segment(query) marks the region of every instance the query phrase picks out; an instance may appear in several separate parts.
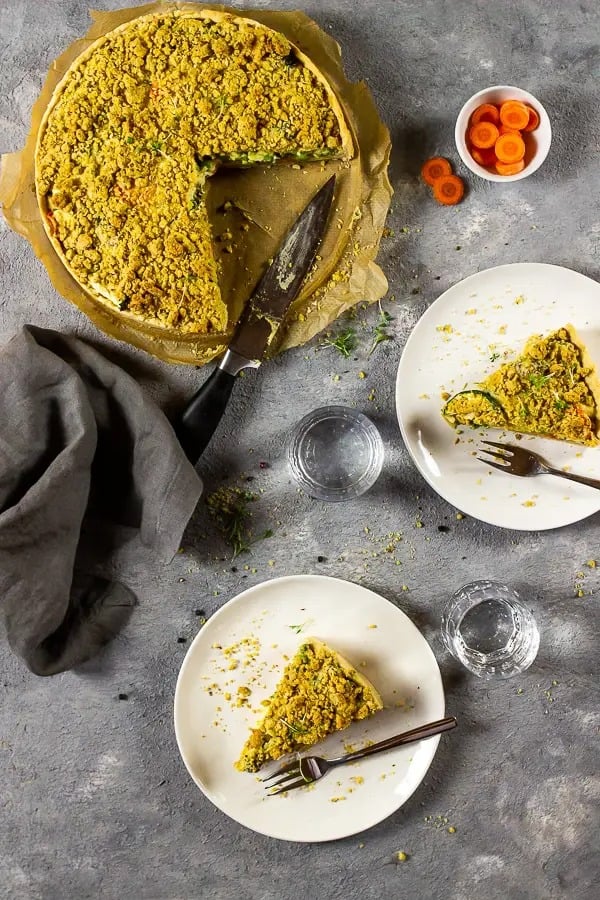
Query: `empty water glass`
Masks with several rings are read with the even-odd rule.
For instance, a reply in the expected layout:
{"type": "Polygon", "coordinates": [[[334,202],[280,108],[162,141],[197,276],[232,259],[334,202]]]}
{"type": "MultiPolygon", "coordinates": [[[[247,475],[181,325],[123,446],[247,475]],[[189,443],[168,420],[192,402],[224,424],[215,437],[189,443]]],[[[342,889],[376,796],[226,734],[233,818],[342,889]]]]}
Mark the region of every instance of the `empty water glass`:
{"type": "Polygon", "coordinates": [[[476,676],[486,679],[497,677],[508,678],[525,671],[535,659],[539,646],[539,632],[532,614],[521,601],[516,591],[505,585],[494,581],[482,580],[469,583],[460,589],[452,596],[443,612],[441,625],[443,641],[451,654],[476,676]]]}
{"type": "Polygon", "coordinates": [[[357,410],[340,406],[326,406],[313,411],[302,419],[293,432],[288,445],[288,460],[291,471],[299,485],[313,498],[330,501],[341,501],[360,496],[373,485],[381,472],[384,455],[383,441],[375,425],[364,415],[357,410]]]}

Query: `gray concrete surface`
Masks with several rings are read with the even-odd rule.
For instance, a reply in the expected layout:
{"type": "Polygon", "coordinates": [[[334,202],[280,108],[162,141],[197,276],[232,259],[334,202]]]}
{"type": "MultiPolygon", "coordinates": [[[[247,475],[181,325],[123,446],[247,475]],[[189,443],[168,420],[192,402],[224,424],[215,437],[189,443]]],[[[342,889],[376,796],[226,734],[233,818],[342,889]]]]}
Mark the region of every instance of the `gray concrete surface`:
{"type": "MultiPolygon", "coordinates": [[[[409,897],[439,900],[588,900],[599,895],[598,656],[600,571],[583,567],[598,552],[598,515],[573,527],[545,533],[508,532],[457,515],[423,483],[402,444],[394,413],[394,376],[404,341],[421,312],[447,287],[476,270],[511,261],[542,261],[566,265],[595,278],[599,275],[598,93],[600,17],[596,0],[486,2],[482,0],[330,0],[328,4],[280,1],[278,8],[302,7],[340,40],[349,75],[367,79],[394,137],[392,177],[396,193],[380,260],[389,278],[393,338],[368,359],[369,330],[365,328],[356,357],[346,361],[317,342],[287,354],[241,384],[233,408],[202,463],[207,489],[249,473],[265,491],[254,506],[256,530],[280,521],[271,540],[259,542],[233,573],[226,548],[212,529],[202,502],[189,526],[182,553],[166,571],[131,573],[141,602],[128,629],[100,657],[78,671],[44,681],[30,675],[0,641],[0,896],[7,898],[157,900],[269,900],[409,897]],[[405,610],[429,638],[441,665],[449,708],[461,718],[461,731],[443,742],[424,783],[400,811],[364,834],[327,845],[294,845],[264,838],[231,822],[197,791],[178,756],[172,725],[173,692],[179,666],[199,623],[193,611],[202,607],[209,615],[242,589],[278,574],[319,572],[362,581],[405,610]],[[420,161],[434,151],[453,155],[452,122],[463,100],[477,89],[496,82],[530,88],[549,109],[555,133],[551,155],[538,175],[509,188],[469,180],[470,196],[459,208],[444,210],[434,205],[417,177],[420,161]],[[443,652],[438,635],[439,610],[451,591],[479,573],[520,587],[536,611],[542,636],[539,659],[528,673],[511,682],[487,685],[465,675],[443,652]],[[325,400],[356,404],[375,419],[387,444],[384,472],[374,491],[351,504],[325,505],[298,494],[288,478],[281,456],[286,433],[299,417],[325,400]],[[383,553],[364,568],[365,524],[377,535],[402,529],[415,550],[403,553],[401,570],[383,553]],[[455,835],[430,823],[445,815],[457,826],[455,835]],[[575,596],[576,572],[584,570],[585,597],[575,596]],[[404,864],[394,862],[398,849],[410,855],[404,864]]],[[[204,378],[204,373],[165,365],[107,339],[55,293],[29,246],[0,222],[0,331],[9,332],[30,321],[86,336],[137,376],[166,408],[173,408],[204,378]]],[[[26,135],[30,110],[50,61],[87,28],[87,4],[79,0],[0,0],[0,141],[4,151],[18,148],[26,135]]],[[[371,328],[377,313],[371,309],[360,317],[371,328]]],[[[118,0],[98,1],[99,8],[118,7],[118,0]]]]}

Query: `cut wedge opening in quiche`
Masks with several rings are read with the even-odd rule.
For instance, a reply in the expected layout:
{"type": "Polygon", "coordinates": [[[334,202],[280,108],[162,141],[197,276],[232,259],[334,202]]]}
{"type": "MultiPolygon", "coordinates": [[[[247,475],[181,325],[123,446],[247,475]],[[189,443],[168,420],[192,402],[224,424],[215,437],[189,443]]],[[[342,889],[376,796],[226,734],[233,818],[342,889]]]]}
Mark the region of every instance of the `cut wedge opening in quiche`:
{"type": "Polygon", "coordinates": [[[279,683],[267,704],[265,715],[251,733],[234,767],[241,771],[256,772],[266,763],[292,752],[304,750],[333,733],[346,728],[353,722],[365,719],[383,708],[382,699],[370,681],[337,652],[316,638],[308,638],[299,648],[286,667],[279,683]]]}
{"type": "Polygon", "coordinates": [[[594,446],[600,444],[600,386],[593,363],[573,325],[569,324],[545,336],[535,335],[529,338],[522,353],[514,360],[503,364],[473,389],[458,392],[446,402],[441,413],[446,421],[455,428],[459,426],[484,427],[542,436],[573,443],[594,446]]]}
{"type": "Polygon", "coordinates": [[[90,295],[127,315],[178,329],[183,333],[225,332],[229,315],[219,285],[219,270],[205,198],[211,176],[222,166],[242,167],[273,163],[280,159],[304,161],[354,157],[354,142],[337,97],[314,63],[282,34],[251,19],[210,9],[153,14],[132,20],[97,40],[73,63],[55,90],[40,127],[36,149],[36,190],[48,237],[68,270],[90,295]]]}

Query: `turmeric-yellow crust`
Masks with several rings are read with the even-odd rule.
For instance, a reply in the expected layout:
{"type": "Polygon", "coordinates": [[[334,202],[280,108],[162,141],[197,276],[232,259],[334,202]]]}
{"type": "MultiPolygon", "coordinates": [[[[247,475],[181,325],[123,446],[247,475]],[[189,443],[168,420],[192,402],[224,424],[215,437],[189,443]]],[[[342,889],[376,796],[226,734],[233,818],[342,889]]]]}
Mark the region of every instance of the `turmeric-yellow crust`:
{"type": "Polygon", "coordinates": [[[288,753],[306,749],[330,734],[345,728],[355,721],[366,718],[382,708],[381,697],[371,683],[340,655],[317,639],[309,638],[300,647],[285,669],[282,678],[268,703],[267,710],[261,722],[252,731],[235,766],[240,771],[255,772],[266,762],[277,759],[288,753]]]}
{"type": "Polygon", "coordinates": [[[203,10],[191,13],[154,14],[131,21],[102,37],[77,59],[58,86],[40,128],[36,153],[36,187],[47,233],[70,272],[89,293],[132,316],[187,332],[224,332],[228,312],[219,290],[218,269],[204,197],[207,178],[221,165],[249,165],[272,162],[281,157],[313,159],[352,155],[352,140],[335,94],[312,63],[281,34],[252,20],[216,11],[203,10]]]}

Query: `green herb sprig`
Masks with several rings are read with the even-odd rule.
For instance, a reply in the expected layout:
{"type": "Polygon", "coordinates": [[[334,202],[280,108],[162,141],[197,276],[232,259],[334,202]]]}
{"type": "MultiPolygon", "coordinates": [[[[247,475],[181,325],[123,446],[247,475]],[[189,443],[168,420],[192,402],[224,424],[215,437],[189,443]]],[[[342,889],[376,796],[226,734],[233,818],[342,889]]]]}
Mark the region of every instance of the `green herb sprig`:
{"type": "Polygon", "coordinates": [[[250,532],[248,528],[248,521],[251,515],[248,504],[257,500],[257,494],[235,487],[222,487],[207,497],[207,506],[212,517],[215,521],[225,540],[233,551],[233,558],[250,549],[250,532]]]}
{"type": "Polygon", "coordinates": [[[280,717],[280,721],[294,734],[305,734],[307,731],[307,729],[292,724],[288,722],[282,717],[280,717]]]}
{"type": "Polygon", "coordinates": [[[357,343],[356,331],[350,327],[334,336],[325,338],[322,343],[323,346],[330,346],[337,350],[343,357],[349,358],[352,352],[356,349],[357,343]]]}
{"type": "Polygon", "coordinates": [[[542,388],[552,377],[552,375],[530,374],[529,379],[530,383],[537,389],[542,388]]]}
{"type": "Polygon", "coordinates": [[[379,344],[385,341],[394,339],[392,335],[388,333],[387,329],[394,318],[389,313],[380,307],[380,317],[374,328],[373,335],[374,335],[372,344],[368,354],[369,357],[379,344]]]}

